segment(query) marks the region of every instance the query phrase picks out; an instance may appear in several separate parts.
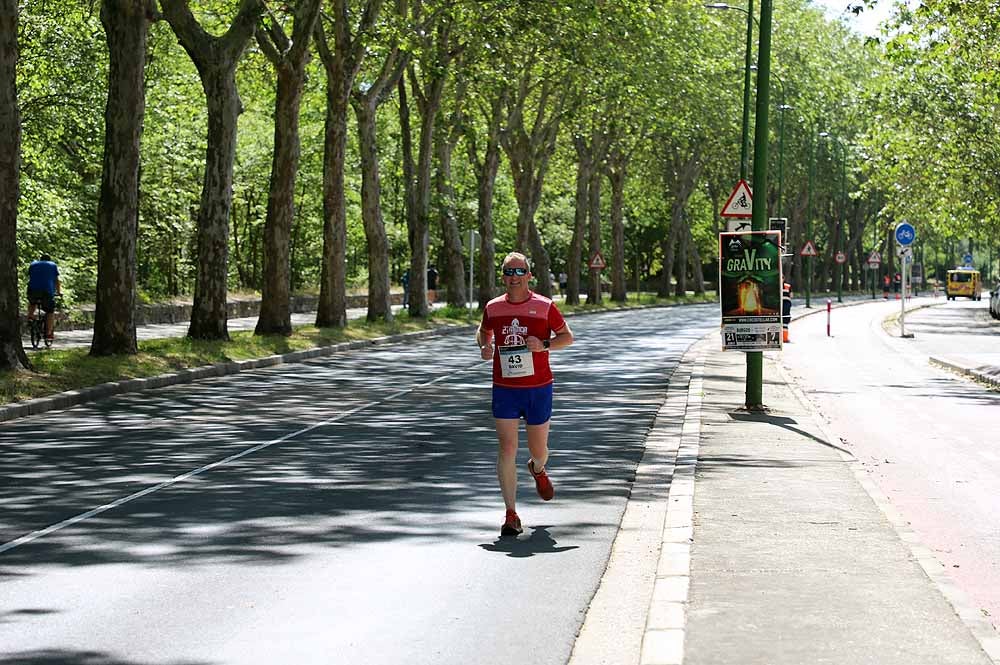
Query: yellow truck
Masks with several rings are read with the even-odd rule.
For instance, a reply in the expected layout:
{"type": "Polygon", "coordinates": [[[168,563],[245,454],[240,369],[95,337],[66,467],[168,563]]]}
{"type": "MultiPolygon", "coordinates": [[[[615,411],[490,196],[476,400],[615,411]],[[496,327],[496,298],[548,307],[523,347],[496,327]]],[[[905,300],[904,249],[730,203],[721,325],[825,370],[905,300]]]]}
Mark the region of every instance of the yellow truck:
{"type": "Polygon", "coordinates": [[[969,268],[959,268],[947,271],[946,293],[947,299],[953,300],[958,296],[968,297],[974,300],[981,300],[981,279],[979,271],[969,268]]]}

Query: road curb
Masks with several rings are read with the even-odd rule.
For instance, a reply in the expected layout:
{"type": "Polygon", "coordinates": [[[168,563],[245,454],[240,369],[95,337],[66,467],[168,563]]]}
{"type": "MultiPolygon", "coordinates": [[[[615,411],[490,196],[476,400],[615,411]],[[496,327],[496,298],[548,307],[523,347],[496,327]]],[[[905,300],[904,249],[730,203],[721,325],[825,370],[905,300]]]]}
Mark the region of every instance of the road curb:
{"type": "Polygon", "coordinates": [[[930,364],[944,369],[952,371],[995,389],[1000,388],[1000,379],[972,368],[970,368],[944,358],[930,356],[928,360],[930,364]]]}
{"type": "Polygon", "coordinates": [[[593,665],[611,663],[650,663],[673,662],[683,654],[692,528],[694,477],[701,422],[701,376],[707,345],[712,344],[716,333],[711,332],[691,343],[668,377],[666,390],[643,444],[644,448],[603,576],[589,605],[568,665],[593,665]]]}

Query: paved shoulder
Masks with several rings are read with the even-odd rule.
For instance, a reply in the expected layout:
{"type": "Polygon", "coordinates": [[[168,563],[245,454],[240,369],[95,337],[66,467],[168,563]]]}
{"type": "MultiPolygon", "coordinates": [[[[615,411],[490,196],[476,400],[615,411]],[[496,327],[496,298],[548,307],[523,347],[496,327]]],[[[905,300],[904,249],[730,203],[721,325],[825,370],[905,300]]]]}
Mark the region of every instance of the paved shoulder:
{"type": "Polygon", "coordinates": [[[841,449],[828,437],[770,359],[765,363],[765,397],[773,411],[761,416],[741,412],[745,371],[742,354],[711,354],[705,364],[703,426],[696,484],[685,663],[798,664],[805,663],[878,663],[882,665],[989,665],[990,660],[920,565],[909,545],[905,544],[854,474],[841,449]]]}

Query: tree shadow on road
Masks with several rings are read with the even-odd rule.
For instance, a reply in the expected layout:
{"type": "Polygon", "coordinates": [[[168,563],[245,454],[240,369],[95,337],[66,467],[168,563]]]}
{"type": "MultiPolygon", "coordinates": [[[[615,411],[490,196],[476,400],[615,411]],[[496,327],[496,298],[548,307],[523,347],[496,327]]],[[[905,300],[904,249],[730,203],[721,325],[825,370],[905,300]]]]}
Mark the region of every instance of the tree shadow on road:
{"type": "MultiPolygon", "coordinates": [[[[0,554],[0,581],[34,574],[44,567],[131,563],[152,567],[218,563],[281,564],[316,547],[347,547],[399,539],[467,538],[479,543],[486,525],[449,516],[501,506],[494,469],[496,444],[490,408],[489,368],[473,350],[456,352],[457,337],[441,336],[141,393],[0,426],[0,544],[162,484],[162,489],[92,515],[78,524],[0,554]]],[[[556,398],[550,467],[561,498],[605,509],[604,522],[621,515],[651,423],[664,397],[670,375],[684,351],[714,323],[690,306],[662,316],[618,313],[571,320],[579,342],[554,355],[556,398]],[[615,346],[592,330],[614,330],[615,346]]],[[[549,551],[544,530],[530,546],[549,551]]],[[[523,431],[520,466],[528,459],[523,431]]]]}

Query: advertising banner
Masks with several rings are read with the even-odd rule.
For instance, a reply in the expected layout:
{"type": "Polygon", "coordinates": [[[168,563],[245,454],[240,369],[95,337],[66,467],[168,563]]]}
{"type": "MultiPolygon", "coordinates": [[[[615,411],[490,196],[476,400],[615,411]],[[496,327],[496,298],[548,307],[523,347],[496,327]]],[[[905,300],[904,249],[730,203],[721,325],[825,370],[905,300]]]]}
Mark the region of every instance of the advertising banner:
{"type": "Polygon", "coordinates": [[[781,348],[782,338],[782,297],[781,236],[777,230],[741,233],[720,233],[720,272],[719,287],[722,320],[721,331],[724,350],[755,351],[781,348]]]}

